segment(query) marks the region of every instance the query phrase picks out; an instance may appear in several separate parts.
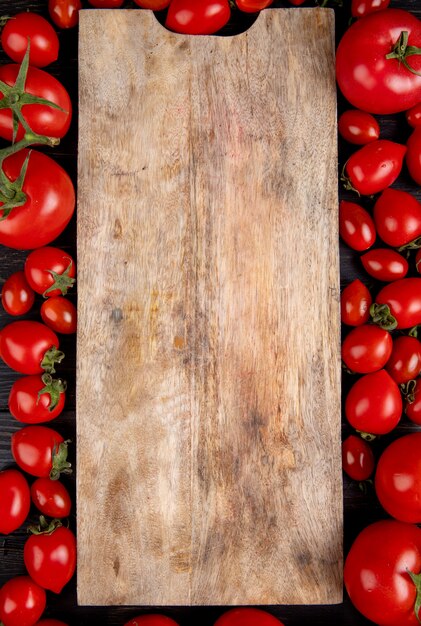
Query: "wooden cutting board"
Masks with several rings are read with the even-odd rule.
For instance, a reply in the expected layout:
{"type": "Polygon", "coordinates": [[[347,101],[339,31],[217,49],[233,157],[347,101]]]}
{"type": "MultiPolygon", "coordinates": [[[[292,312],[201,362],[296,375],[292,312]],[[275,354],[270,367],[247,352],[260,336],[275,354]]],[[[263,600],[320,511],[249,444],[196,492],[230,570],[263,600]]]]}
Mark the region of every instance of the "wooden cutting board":
{"type": "Polygon", "coordinates": [[[342,506],[340,440],[340,383],[336,113],[334,70],[334,12],[320,9],[264,10],[249,31],[234,37],[194,37],[168,33],[148,10],[81,11],[80,24],[80,74],[78,256],[79,323],[77,361],[77,427],[78,599],[80,604],[187,605],[338,603],[342,594],[342,506]]]}

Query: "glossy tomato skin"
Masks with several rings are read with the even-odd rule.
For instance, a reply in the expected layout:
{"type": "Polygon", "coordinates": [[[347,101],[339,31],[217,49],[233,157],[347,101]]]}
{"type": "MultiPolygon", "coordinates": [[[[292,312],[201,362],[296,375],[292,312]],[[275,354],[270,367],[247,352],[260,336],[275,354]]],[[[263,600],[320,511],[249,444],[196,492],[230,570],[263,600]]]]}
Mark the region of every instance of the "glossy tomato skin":
{"type": "Polygon", "coordinates": [[[352,0],[351,5],[351,11],[352,17],[356,18],[360,18],[375,12],[383,10],[387,8],[390,4],[390,0],[352,0]]]}
{"type": "Polygon", "coordinates": [[[45,609],[46,605],[46,597],[45,590],[37,584],[28,576],[18,576],[7,581],[0,590],[0,619],[4,626],[33,626],[41,616],[45,609]]]}
{"type": "Polygon", "coordinates": [[[30,41],[30,50],[29,61],[30,65],[38,67],[44,67],[57,60],[59,51],[59,41],[56,33],[50,23],[39,14],[28,12],[23,12],[15,15],[6,22],[1,34],[1,44],[6,54],[16,63],[21,63],[27,50],[28,38],[30,41]]]}
{"type": "MultiPolygon", "coordinates": [[[[22,113],[33,132],[42,135],[58,138],[64,137],[70,126],[72,115],[72,106],[68,92],[58,80],[48,73],[35,67],[29,67],[25,85],[26,92],[32,95],[44,98],[59,106],[62,110],[56,109],[46,105],[35,104],[28,104],[22,107],[22,113]]],[[[11,143],[13,134],[12,115],[10,108],[0,109],[0,136],[11,143]]],[[[11,86],[15,84],[20,65],[16,64],[0,65],[0,80],[11,86]]],[[[17,135],[17,140],[23,139],[25,130],[20,123],[17,135]]]]}
{"type": "Polygon", "coordinates": [[[364,145],[369,143],[378,139],[380,134],[380,128],[376,119],[369,113],[355,109],[351,109],[342,113],[338,121],[338,130],[341,136],[347,141],[353,144],[360,145],[364,145]]]}
{"type": "Polygon", "coordinates": [[[170,618],[163,615],[157,614],[148,614],[135,617],[125,624],[125,626],[179,626],[176,622],[170,618]]]}
{"type": "Polygon", "coordinates": [[[386,189],[382,193],[374,205],[373,216],[376,230],[380,238],[387,244],[393,247],[399,247],[407,244],[421,236],[421,204],[413,195],[407,192],[394,189],[386,189]]]}
{"type": "Polygon", "coordinates": [[[404,157],[407,150],[406,146],[387,140],[383,140],[379,139],[364,146],[351,155],[345,166],[346,175],[353,189],[363,195],[372,195],[384,190],[395,182],[401,171],[404,157]]]}
{"type": "Polygon", "coordinates": [[[366,250],[372,246],[376,238],[376,232],[374,223],[369,213],[361,206],[353,202],[342,200],[339,207],[339,232],[341,237],[348,246],[357,251],[362,251],[366,250]]]}
{"type": "Polygon", "coordinates": [[[77,329],[77,309],[70,300],[61,296],[58,296],[49,298],[42,304],[40,312],[44,323],[54,331],[61,334],[74,334],[77,329]]]}
{"type": "Polygon", "coordinates": [[[235,608],[226,612],[218,618],[214,625],[215,626],[283,626],[283,623],[275,617],[269,613],[260,609],[250,608],[235,608]]]}
{"type": "Polygon", "coordinates": [[[20,471],[13,469],[7,469],[0,472],[0,534],[7,535],[13,532],[21,526],[25,521],[29,513],[30,505],[30,493],[29,486],[24,476],[20,471]]]}
{"type": "MultiPolygon", "coordinates": [[[[74,212],[75,206],[75,191],[71,180],[67,173],[51,158],[35,150],[31,150],[23,190],[27,196],[27,200],[24,205],[13,209],[6,219],[0,222],[0,244],[17,249],[28,249],[37,248],[51,242],[62,232],[69,222],[74,212]]],[[[22,150],[6,158],[3,164],[3,170],[9,180],[15,181],[18,177],[29,151],[22,150]]]]}
{"type": "Polygon", "coordinates": [[[391,282],[405,277],[408,271],[409,267],[407,260],[400,254],[397,251],[386,248],[377,248],[367,252],[361,256],[361,261],[367,273],[378,280],[386,282],[391,282]]]}
{"type": "MultiPolygon", "coordinates": [[[[414,14],[398,9],[386,9],[388,10],[373,13],[357,21],[346,31],[339,44],[336,57],[336,74],[339,87],[345,97],[354,107],[376,114],[390,114],[407,110],[421,101],[421,76],[412,73],[397,59],[385,59],[386,55],[392,52],[401,32],[406,31],[409,35],[408,42],[409,46],[421,47],[421,23],[414,14]]],[[[414,55],[407,58],[410,66],[418,72],[421,72],[421,60],[419,56],[414,55]]]]}
{"type": "Polygon", "coordinates": [[[46,352],[53,347],[58,348],[59,342],[57,335],[49,328],[38,321],[21,321],[13,322],[4,327],[0,332],[0,356],[7,365],[12,369],[23,374],[31,375],[43,373],[43,369],[41,363],[46,352]]]}
{"type": "Polygon", "coordinates": [[[75,27],[78,23],[79,19],[79,10],[82,9],[82,4],[80,0],[48,0],[48,9],[51,20],[61,29],[67,29],[75,27]]]}
{"type": "Polygon", "coordinates": [[[76,540],[72,531],[66,527],[60,526],[49,534],[39,534],[30,536],[25,544],[23,556],[26,569],[33,580],[42,587],[55,593],[60,593],[64,587],[72,579],[76,566],[76,540]]]}
{"type": "Polygon", "coordinates": [[[405,114],[408,124],[414,128],[421,126],[421,101],[420,103],[416,105],[407,111],[406,112],[405,114]]]}
{"type": "Polygon", "coordinates": [[[51,246],[45,246],[32,251],[28,256],[25,263],[25,275],[28,283],[34,291],[46,297],[52,297],[66,294],[69,286],[62,288],[53,288],[56,282],[52,272],[58,274],[61,278],[64,274],[70,279],[74,279],[76,275],[76,268],[74,260],[70,254],[58,248],[51,246]]]}
{"type": "Polygon", "coordinates": [[[342,359],[349,370],[357,373],[368,374],[380,370],[385,366],[389,359],[392,351],[393,343],[392,337],[388,331],[384,330],[373,324],[367,324],[353,328],[345,338],[342,344],[342,359]]]}
{"type": "Polygon", "coordinates": [[[421,531],[417,526],[393,520],[383,520],[366,527],[356,538],[346,558],[344,570],[344,581],[347,592],[356,609],[370,620],[381,626],[415,626],[417,622],[414,613],[416,590],[407,572],[419,573],[421,569],[421,531]]]}
{"type": "Polygon", "coordinates": [[[341,322],[347,325],[356,327],[366,323],[369,319],[370,315],[369,310],[372,303],[371,295],[367,287],[357,278],[344,288],[341,294],[341,322]]]}
{"type": "Polygon", "coordinates": [[[46,386],[40,375],[22,377],[13,383],[9,396],[8,404],[11,415],[18,421],[29,424],[36,424],[51,421],[60,415],[63,410],[65,403],[65,391],[61,392],[56,406],[50,411],[51,401],[51,396],[47,393],[40,393],[46,386]]]}
{"type": "Polygon", "coordinates": [[[403,278],[387,285],[382,288],[375,299],[375,302],[379,304],[387,304],[393,317],[397,320],[397,324],[396,328],[401,329],[411,328],[421,323],[421,278],[403,278]]]}
{"type": "Polygon", "coordinates": [[[417,127],[413,132],[407,142],[406,165],[407,163],[408,170],[413,180],[419,185],[421,185],[421,127],[417,127]]]}
{"type": "Polygon", "coordinates": [[[199,3],[195,0],[172,0],[169,6],[168,12],[165,24],[167,28],[175,32],[196,35],[208,35],[216,32],[226,25],[230,18],[231,13],[228,0],[203,0],[199,3]]]}
{"type": "Polygon", "coordinates": [[[31,486],[30,491],[32,501],[39,511],[45,516],[57,519],[61,519],[69,516],[71,509],[71,498],[64,484],[58,480],[52,480],[49,478],[37,478],[31,486]]]}
{"type": "Polygon", "coordinates": [[[7,278],[3,286],[1,294],[1,299],[4,310],[10,315],[15,316],[20,316],[25,314],[32,308],[35,298],[35,293],[29,285],[23,271],[17,271],[7,278]]]}
{"type": "Polygon", "coordinates": [[[415,386],[412,392],[413,396],[412,402],[408,401],[405,404],[405,413],[410,420],[417,425],[421,425],[421,379],[417,377],[416,381],[415,386]]]}
{"type": "Polygon", "coordinates": [[[249,13],[254,13],[262,10],[268,7],[272,4],[273,0],[236,0],[236,4],[239,10],[249,13]]]}
{"type": "Polygon", "coordinates": [[[13,457],[20,468],[32,476],[43,477],[49,477],[52,469],[53,453],[64,440],[60,434],[48,427],[35,425],[36,426],[28,426],[14,433],[11,438],[11,448],[13,457]]]}
{"type": "Polygon", "coordinates": [[[345,412],[347,420],[356,430],[377,435],[385,434],[392,431],[397,425],[402,413],[402,398],[398,387],[385,369],[364,375],[354,383],[347,395],[345,403],[345,412]]]}
{"type": "Polygon", "coordinates": [[[360,437],[354,435],[350,435],[342,442],[342,466],[345,473],[352,479],[356,481],[363,481],[368,480],[374,471],[375,461],[373,452],[369,444],[360,437]]]}
{"type": "Polygon", "coordinates": [[[404,384],[417,378],[421,372],[421,343],[417,338],[408,336],[403,336],[394,338],[392,352],[385,368],[393,379],[398,384],[404,384]]]}
{"type": "Polygon", "coordinates": [[[159,11],[164,9],[168,7],[170,3],[171,0],[134,0],[135,4],[136,4],[141,7],[146,9],[150,9],[154,11],[159,11]]]}

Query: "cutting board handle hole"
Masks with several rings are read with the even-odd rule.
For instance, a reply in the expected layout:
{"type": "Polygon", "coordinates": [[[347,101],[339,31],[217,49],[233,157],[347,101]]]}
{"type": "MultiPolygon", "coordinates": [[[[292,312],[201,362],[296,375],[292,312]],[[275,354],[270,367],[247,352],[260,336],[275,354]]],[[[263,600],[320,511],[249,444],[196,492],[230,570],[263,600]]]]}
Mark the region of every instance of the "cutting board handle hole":
{"type": "MultiPolygon", "coordinates": [[[[232,16],[231,19],[226,26],[217,33],[216,36],[227,37],[239,35],[249,30],[257,20],[260,14],[258,13],[244,13],[235,17],[235,21],[232,16]]],[[[167,30],[165,23],[167,12],[166,10],[154,13],[156,20],[167,30]]],[[[187,37],[183,34],[179,35],[183,37],[187,37]]],[[[237,9],[236,13],[241,14],[237,9]]],[[[272,10],[269,8],[264,11],[272,10]]]]}

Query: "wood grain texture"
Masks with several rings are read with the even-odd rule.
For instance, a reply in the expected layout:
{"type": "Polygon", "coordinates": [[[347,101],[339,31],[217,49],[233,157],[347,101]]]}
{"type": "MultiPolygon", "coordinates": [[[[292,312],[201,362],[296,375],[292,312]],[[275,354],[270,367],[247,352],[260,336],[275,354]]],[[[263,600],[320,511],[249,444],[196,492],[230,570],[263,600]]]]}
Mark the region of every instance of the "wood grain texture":
{"type": "Polygon", "coordinates": [[[80,81],[78,243],[79,324],[77,355],[78,599],[80,604],[200,605],[333,603],[341,601],[342,518],[340,443],[339,280],[336,183],[336,109],[333,54],[333,13],[327,9],[264,11],[248,32],[233,38],[199,38],[174,35],[162,29],[152,14],[142,11],[82,11],[80,27],[79,77],[80,81]]]}

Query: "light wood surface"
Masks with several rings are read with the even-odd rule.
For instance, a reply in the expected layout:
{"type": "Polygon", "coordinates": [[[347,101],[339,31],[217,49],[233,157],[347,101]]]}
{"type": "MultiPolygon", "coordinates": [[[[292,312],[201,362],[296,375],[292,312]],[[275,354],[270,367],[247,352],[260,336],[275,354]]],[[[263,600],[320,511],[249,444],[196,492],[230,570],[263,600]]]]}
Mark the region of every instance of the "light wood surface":
{"type": "Polygon", "coordinates": [[[181,36],[166,32],[149,11],[81,11],[79,65],[80,77],[78,227],[77,466],[78,596],[79,604],[118,605],[304,604],[342,601],[342,507],[340,441],[339,287],[336,180],[336,102],[334,76],[333,12],[315,8],[298,10],[266,10],[247,33],[231,38],[181,36]]]}

